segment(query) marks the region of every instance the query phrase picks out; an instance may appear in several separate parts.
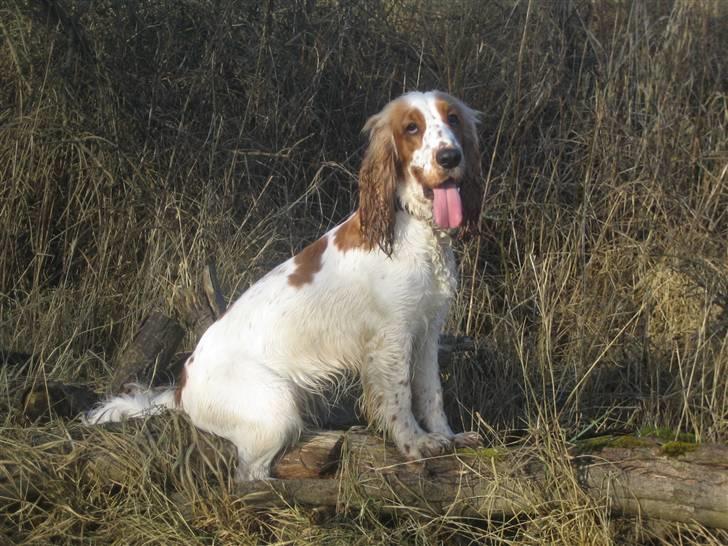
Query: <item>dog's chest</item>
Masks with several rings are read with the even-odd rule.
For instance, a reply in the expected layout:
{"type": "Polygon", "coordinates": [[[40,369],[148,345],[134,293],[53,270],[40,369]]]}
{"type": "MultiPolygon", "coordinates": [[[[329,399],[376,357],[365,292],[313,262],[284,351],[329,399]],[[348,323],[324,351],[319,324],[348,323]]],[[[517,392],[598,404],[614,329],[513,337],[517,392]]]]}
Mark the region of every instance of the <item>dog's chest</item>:
{"type": "Polygon", "coordinates": [[[431,231],[419,234],[418,245],[413,245],[406,258],[408,262],[408,275],[415,291],[421,295],[420,305],[426,308],[421,311],[439,309],[451,299],[457,290],[457,272],[450,238],[444,234],[439,234],[431,231]]]}
{"type": "Polygon", "coordinates": [[[447,299],[451,298],[455,293],[457,289],[457,271],[453,251],[449,237],[444,236],[438,240],[437,250],[432,257],[432,266],[434,281],[438,291],[447,299]]]}

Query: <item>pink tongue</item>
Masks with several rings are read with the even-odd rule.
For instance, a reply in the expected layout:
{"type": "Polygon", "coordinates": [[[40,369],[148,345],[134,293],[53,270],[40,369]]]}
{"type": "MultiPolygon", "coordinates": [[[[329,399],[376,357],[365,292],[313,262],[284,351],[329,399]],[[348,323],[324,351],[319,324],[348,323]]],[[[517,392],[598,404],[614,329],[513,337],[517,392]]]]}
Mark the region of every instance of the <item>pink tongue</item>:
{"type": "Polygon", "coordinates": [[[443,228],[448,229],[459,227],[462,221],[462,204],[459,192],[454,184],[447,183],[433,189],[434,195],[434,202],[433,206],[434,220],[437,225],[443,228]]]}

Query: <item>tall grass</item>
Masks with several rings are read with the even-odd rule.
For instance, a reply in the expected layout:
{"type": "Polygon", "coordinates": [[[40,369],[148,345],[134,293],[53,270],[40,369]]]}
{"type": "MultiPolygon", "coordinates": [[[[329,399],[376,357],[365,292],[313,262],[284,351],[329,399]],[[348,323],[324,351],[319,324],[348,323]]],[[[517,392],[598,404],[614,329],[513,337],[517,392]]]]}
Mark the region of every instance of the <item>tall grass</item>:
{"type": "MultiPolygon", "coordinates": [[[[14,538],[71,540],[79,530],[99,540],[113,538],[114,518],[138,540],[352,540],[462,541],[604,543],[627,536],[636,541],[656,539],[648,528],[608,525],[603,510],[579,494],[562,461],[567,440],[586,433],[656,424],[694,433],[701,441],[728,441],[728,61],[728,8],[718,0],[583,1],[537,2],[527,0],[347,2],[128,1],[103,2],[11,0],[0,7],[0,245],[0,348],[38,355],[27,367],[0,367],[3,430],[10,459],[48,465],[49,502],[12,511],[0,528],[14,538]],[[173,313],[181,289],[196,284],[206,258],[214,256],[231,297],[347,215],[356,204],[357,171],[364,142],[359,132],[366,118],[402,91],[431,88],[448,90],[482,112],[480,131],[487,194],[480,235],[457,245],[463,282],[447,329],[476,338],[477,351],[457,358],[443,372],[452,419],[464,428],[478,424],[494,444],[520,436],[565,480],[528,520],[477,525],[446,519],[382,521],[375,512],[337,518],[319,528],[298,510],[257,516],[218,492],[206,502],[190,528],[159,487],[159,473],[136,479],[124,500],[64,476],[61,462],[42,460],[42,451],[28,446],[13,403],[17,388],[49,378],[106,384],[115,352],[131,338],[142,317],[154,308],[173,313]]],[[[686,541],[712,540],[708,530],[673,528],[686,541]]]]}

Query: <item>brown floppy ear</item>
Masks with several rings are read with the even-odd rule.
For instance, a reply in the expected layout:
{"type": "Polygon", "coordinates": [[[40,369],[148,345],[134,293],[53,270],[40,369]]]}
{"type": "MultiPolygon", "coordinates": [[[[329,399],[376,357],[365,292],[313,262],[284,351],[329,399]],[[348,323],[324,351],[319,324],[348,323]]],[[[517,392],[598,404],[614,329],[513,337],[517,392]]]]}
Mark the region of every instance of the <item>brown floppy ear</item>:
{"type": "Polygon", "coordinates": [[[386,123],[384,112],[370,118],[364,126],[364,131],[369,133],[369,144],[363,160],[359,175],[359,192],[360,196],[359,209],[362,234],[370,248],[380,247],[387,255],[391,255],[394,235],[397,170],[397,154],[391,129],[386,123]]]}
{"type": "Polygon", "coordinates": [[[458,101],[457,107],[460,111],[463,122],[463,151],[465,158],[465,170],[461,185],[460,192],[463,205],[463,219],[464,227],[467,232],[475,233],[479,232],[480,218],[484,194],[484,187],[482,175],[479,141],[476,125],[477,121],[477,112],[458,101]]]}

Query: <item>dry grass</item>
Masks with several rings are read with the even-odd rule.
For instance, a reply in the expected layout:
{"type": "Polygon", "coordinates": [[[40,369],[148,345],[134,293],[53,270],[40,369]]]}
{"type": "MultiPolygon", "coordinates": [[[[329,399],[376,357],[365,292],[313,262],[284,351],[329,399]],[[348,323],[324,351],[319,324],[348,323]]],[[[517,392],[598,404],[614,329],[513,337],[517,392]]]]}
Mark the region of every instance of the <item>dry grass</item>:
{"type": "MultiPolygon", "coordinates": [[[[297,543],[478,542],[511,544],[697,543],[728,541],[727,535],[687,526],[649,527],[638,521],[608,521],[605,507],[582,496],[563,457],[569,439],[588,432],[655,424],[693,433],[702,441],[728,442],[728,62],[728,9],[720,0],[535,2],[526,0],[349,2],[147,2],[11,1],[0,6],[0,244],[0,348],[38,355],[27,367],[0,365],[0,460],[42,480],[42,496],[34,502],[0,498],[0,532],[11,542],[297,543]],[[100,431],[96,439],[71,448],[112,452],[129,467],[124,481],[109,489],[83,478],[51,446],[68,440],[80,425],[58,421],[30,427],[20,422],[14,399],[21,386],[51,378],[105,385],[112,357],[151,308],[173,312],[180,289],[194,284],[207,256],[215,255],[225,287],[238,294],[269,268],[342,219],[356,203],[356,174],[363,144],[359,131],[366,117],[403,90],[445,88],[483,112],[481,131],[487,199],[481,236],[458,245],[463,282],[448,329],[473,336],[479,349],[443,370],[453,420],[465,428],[477,423],[495,445],[518,438],[553,468],[554,488],[534,502],[533,515],[512,521],[469,521],[430,516],[385,518],[374,508],[318,521],[299,509],[259,514],[230,499],[223,470],[208,484],[178,451],[119,440],[100,431]],[[182,514],[169,495],[176,488],[202,497],[193,516],[182,514]]],[[[170,428],[167,441],[180,446],[191,432],[183,420],[170,428]]]]}

